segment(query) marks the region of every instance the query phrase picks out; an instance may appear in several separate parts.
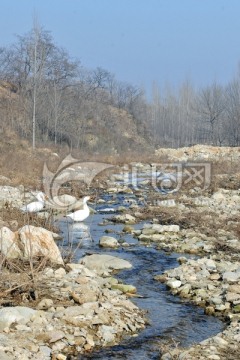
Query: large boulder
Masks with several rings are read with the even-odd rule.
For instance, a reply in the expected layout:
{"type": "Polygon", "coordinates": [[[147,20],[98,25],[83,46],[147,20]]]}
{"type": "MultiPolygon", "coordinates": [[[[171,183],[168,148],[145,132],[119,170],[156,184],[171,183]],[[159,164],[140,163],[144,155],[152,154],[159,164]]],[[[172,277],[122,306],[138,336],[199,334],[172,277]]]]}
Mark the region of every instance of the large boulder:
{"type": "Polygon", "coordinates": [[[60,252],[54,240],[52,232],[40,227],[35,227],[31,225],[26,225],[19,230],[19,235],[20,243],[22,247],[23,255],[24,257],[28,258],[36,256],[44,256],[54,262],[59,264],[63,264],[63,260],[60,252]]]}

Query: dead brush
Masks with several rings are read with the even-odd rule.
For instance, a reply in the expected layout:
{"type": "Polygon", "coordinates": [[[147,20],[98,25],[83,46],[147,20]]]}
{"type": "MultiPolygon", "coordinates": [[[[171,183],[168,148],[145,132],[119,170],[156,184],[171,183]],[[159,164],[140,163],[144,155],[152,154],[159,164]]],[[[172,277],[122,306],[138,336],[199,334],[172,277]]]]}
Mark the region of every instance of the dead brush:
{"type": "Polygon", "coordinates": [[[169,225],[173,224],[178,225],[183,229],[194,228],[201,226],[201,214],[198,213],[194,211],[184,213],[174,207],[172,208],[166,208],[157,206],[155,207],[151,207],[143,209],[141,219],[145,220],[149,220],[154,218],[158,219],[160,224],[165,225],[169,225]]]}
{"type": "Polygon", "coordinates": [[[0,305],[7,306],[10,302],[11,306],[13,306],[23,302],[28,302],[33,301],[38,299],[39,290],[41,287],[41,283],[38,279],[40,274],[48,267],[55,269],[59,268],[59,266],[51,262],[47,257],[43,256],[36,256],[34,257],[30,255],[29,258],[10,259],[6,256],[0,255],[1,270],[0,293],[0,305]]]}
{"type": "Polygon", "coordinates": [[[219,354],[220,355],[222,359],[231,360],[239,360],[240,349],[240,345],[239,343],[232,346],[226,346],[228,347],[224,349],[220,349],[219,354]]]}
{"type": "Polygon", "coordinates": [[[212,193],[218,190],[218,188],[221,188],[233,190],[238,190],[240,186],[240,166],[239,162],[222,160],[223,161],[214,162],[212,166],[212,177],[210,189],[212,193]]]}
{"type": "Polygon", "coordinates": [[[186,359],[186,356],[183,354],[184,350],[179,348],[179,342],[172,338],[171,340],[166,341],[160,345],[160,353],[161,351],[160,360],[161,360],[163,355],[167,354],[168,355],[167,359],[172,360],[182,360],[186,359]]]}
{"type": "Polygon", "coordinates": [[[47,217],[42,217],[37,214],[31,213],[24,213],[20,210],[18,208],[14,207],[9,203],[6,202],[4,206],[2,208],[0,214],[0,216],[3,222],[13,231],[15,231],[25,225],[32,225],[38,227],[42,227],[50,231],[56,232],[58,229],[55,227],[54,222],[54,217],[52,211],[50,211],[47,217]]]}

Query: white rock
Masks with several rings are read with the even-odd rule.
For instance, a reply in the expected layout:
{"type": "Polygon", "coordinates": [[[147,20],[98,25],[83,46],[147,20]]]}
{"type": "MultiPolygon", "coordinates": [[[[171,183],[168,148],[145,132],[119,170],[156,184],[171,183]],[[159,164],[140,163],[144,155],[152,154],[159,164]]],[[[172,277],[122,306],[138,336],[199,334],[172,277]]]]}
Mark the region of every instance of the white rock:
{"type": "Polygon", "coordinates": [[[98,331],[97,334],[97,335],[103,339],[104,345],[105,345],[114,341],[115,337],[116,330],[111,326],[103,325],[101,326],[100,326],[98,331]]]}
{"type": "Polygon", "coordinates": [[[25,323],[26,324],[36,312],[36,311],[30,308],[26,307],[17,306],[15,307],[9,307],[0,309],[0,331],[1,331],[5,328],[10,326],[13,323],[17,323],[20,321],[25,323]]]}
{"type": "Polygon", "coordinates": [[[23,256],[22,255],[22,253],[17,244],[16,238],[16,234],[6,227],[2,227],[0,230],[0,251],[4,257],[11,259],[16,258],[23,256]]]}
{"type": "Polygon", "coordinates": [[[213,337],[214,344],[215,342],[218,346],[222,347],[224,347],[228,346],[228,342],[222,338],[218,336],[217,336],[213,337]]]}
{"type": "Polygon", "coordinates": [[[216,266],[215,262],[211,259],[208,259],[205,264],[206,264],[206,266],[207,270],[212,271],[216,270],[216,266]]]}
{"type": "Polygon", "coordinates": [[[117,239],[113,238],[115,237],[107,236],[102,236],[99,241],[99,245],[102,247],[114,248],[119,247],[119,243],[118,243],[117,239]]]}
{"type": "Polygon", "coordinates": [[[161,233],[166,232],[172,232],[176,233],[180,231],[180,229],[179,225],[165,225],[154,224],[152,225],[152,229],[153,229],[157,232],[161,233]]]}
{"type": "Polygon", "coordinates": [[[54,262],[59,264],[63,264],[63,260],[59,250],[53,238],[52,232],[40,227],[36,227],[31,225],[26,225],[19,230],[20,243],[23,247],[23,256],[26,258],[30,258],[36,256],[40,256],[38,255],[44,256],[54,262]]]}
{"type": "Polygon", "coordinates": [[[175,207],[176,205],[176,203],[174,199],[169,199],[167,200],[157,201],[157,205],[163,207],[175,207]]]}
{"type": "Polygon", "coordinates": [[[180,282],[182,281],[172,279],[170,280],[165,284],[168,286],[173,289],[178,288],[180,287],[182,283],[180,282]]]}
{"type": "Polygon", "coordinates": [[[233,283],[238,282],[238,281],[240,278],[240,273],[233,272],[231,271],[226,271],[228,272],[224,272],[223,275],[223,280],[227,281],[225,282],[233,283]]]}

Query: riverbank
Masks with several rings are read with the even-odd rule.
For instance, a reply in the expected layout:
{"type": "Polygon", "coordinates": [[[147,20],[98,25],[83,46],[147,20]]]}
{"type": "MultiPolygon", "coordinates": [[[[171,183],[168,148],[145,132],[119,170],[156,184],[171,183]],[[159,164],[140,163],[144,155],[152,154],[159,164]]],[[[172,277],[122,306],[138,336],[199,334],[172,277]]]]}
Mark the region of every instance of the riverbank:
{"type": "MultiPolygon", "coordinates": [[[[109,271],[109,276],[102,277],[95,272],[80,264],[74,264],[68,263],[65,268],[61,267],[55,270],[47,267],[35,276],[34,283],[28,291],[23,284],[15,290],[19,305],[14,307],[8,305],[0,308],[0,360],[27,359],[45,360],[50,359],[69,359],[71,355],[76,356],[84,352],[88,352],[96,346],[110,346],[118,343],[123,335],[138,333],[144,326],[145,322],[143,313],[120,291],[111,289],[112,281],[110,274],[114,267],[110,271],[106,268],[105,275],[109,271]]],[[[115,267],[122,268],[131,265],[119,259],[115,259],[115,267]]],[[[12,281],[10,274],[4,273],[2,281],[12,281]]],[[[18,280],[22,281],[20,275],[18,280]]]]}
{"type": "MultiPolygon", "coordinates": [[[[143,244],[147,246],[153,246],[168,253],[175,252],[192,254],[197,256],[196,260],[179,257],[180,266],[154,278],[167,285],[172,294],[177,295],[203,308],[205,313],[219,317],[226,322],[226,328],[223,332],[188,349],[181,349],[175,344],[169,347],[160,346],[163,360],[178,359],[238,359],[240,350],[240,252],[239,229],[240,201],[240,180],[239,173],[232,171],[235,165],[238,170],[238,164],[232,163],[232,170],[230,174],[225,174],[226,165],[221,167],[218,161],[229,155],[232,159],[239,156],[234,154],[234,149],[223,149],[209,153],[204,149],[205,161],[208,155],[210,161],[213,152],[215,161],[210,186],[205,189],[198,186],[184,188],[177,192],[171,190],[167,196],[163,191],[151,191],[144,195],[144,190],[141,190],[141,184],[150,185],[149,175],[152,171],[148,165],[134,164],[134,171],[141,173],[142,180],[138,184],[138,196],[142,196],[145,200],[144,210],[136,204],[130,207],[133,211],[127,215],[136,215],[135,222],[145,219],[146,221],[140,229],[135,230],[129,223],[125,216],[125,231],[134,235],[143,244]],[[215,158],[220,155],[220,159],[215,158]]],[[[201,158],[201,154],[195,154],[197,159],[201,158]]]]}

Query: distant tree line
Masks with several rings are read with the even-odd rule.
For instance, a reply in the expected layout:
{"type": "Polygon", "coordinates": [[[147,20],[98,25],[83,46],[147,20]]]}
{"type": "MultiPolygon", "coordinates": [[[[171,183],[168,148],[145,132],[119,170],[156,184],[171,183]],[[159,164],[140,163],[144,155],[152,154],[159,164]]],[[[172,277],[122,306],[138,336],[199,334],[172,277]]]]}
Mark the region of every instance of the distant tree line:
{"type": "Polygon", "coordinates": [[[231,81],[224,87],[215,82],[208,86],[196,90],[189,82],[185,82],[181,87],[177,94],[168,89],[162,95],[156,85],[153,89],[153,99],[150,108],[151,114],[148,119],[151,124],[152,133],[155,134],[155,143],[160,146],[179,147],[197,144],[208,144],[218,146],[240,146],[240,74],[231,81]]]}
{"type": "Polygon", "coordinates": [[[194,89],[189,82],[185,82],[177,93],[167,89],[163,92],[159,90],[158,85],[153,86],[152,101],[147,101],[143,89],[124,82],[117,81],[114,75],[101,67],[91,70],[82,66],[79,61],[72,59],[66,51],[55,44],[50,33],[35,24],[32,30],[24,36],[18,36],[15,43],[8,47],[0,47],[0,85],[7,91],[0,94],[0,129],[11,128],[17,131],[23,137],[31,140],[34,149],[37,145],[44,145],[50,142],[56,144],[65,144],[71,148],[82,149],[90,149],[94,151],[123,151],[127,149],[148,146],[152,148],[157,147],[179,147],[198,143],[236,146],[240,146],[240,76],[236,76],[228,85],[224,87],[216,83],[201,89],[194,89]]]}

